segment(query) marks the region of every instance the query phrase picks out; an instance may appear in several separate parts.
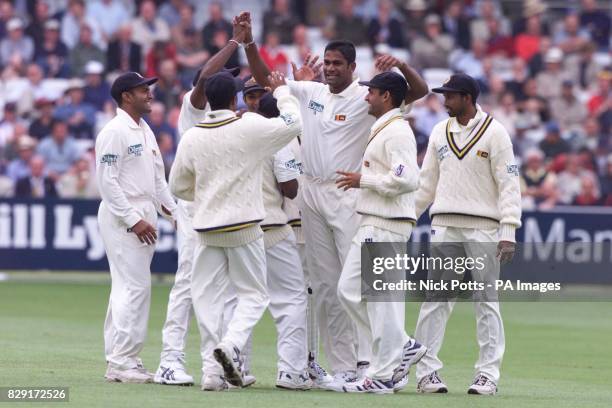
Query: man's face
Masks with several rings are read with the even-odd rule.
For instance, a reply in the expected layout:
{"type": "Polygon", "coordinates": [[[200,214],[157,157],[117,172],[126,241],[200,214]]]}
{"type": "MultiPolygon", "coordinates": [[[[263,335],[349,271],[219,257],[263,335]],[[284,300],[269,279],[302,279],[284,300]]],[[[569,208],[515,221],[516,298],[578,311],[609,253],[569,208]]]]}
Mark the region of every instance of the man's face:
{"type": "Polygon", "coordinates": [[[68,132],[68,128],[66,124],[62,122],[57,122],[53,127],[52,134],[53,138],[56,142],[61,143],[67,138],[68,132]]]}
{"type": "Polygon", "coordinates": [[[249,112],[257,112],[259,109],[259,102],[261,98],[264,93],[264,91],[251,91],[253,92],[249,92],[244,95],[244,101],[247,106],[247,108],[249,112]]]}
{"type": "Polygon", "coordinates": [[[141,115],[150,113],[152,109],[153,96],[149,85],[141,85],[125,93],[129,96],[126,97],[127,101],[131,104],[135,111],[137,113],[141,115]]]}
{"type": "Polygon", "coordinates": [[[469,103],[467,96],[462,94],[458,92],[444,92],[444,107],[446,108],[447,112],[450,117],[456,117],[461,115],[465,110],[467,103],[469,103]]]}
{"type": "Polygon", "coordinates": [[[349,64],[340,51],[334,50],[330,50],[324,53],[324,63],[323,70],[326,82],[333,87],[339,87],[347,84],[351,82],[353,73],[355,68],[355,62],[349,64]]]}
{"type": "Polygon", "coordinates": [[[384,111],[385,105],[385,98],[389,98],[390,96],[388,92],[380,89],[374,88],[368,88],[368,93],[365,98],[369,105],[368,113],[376,117],[380,117],[384,111]]]}

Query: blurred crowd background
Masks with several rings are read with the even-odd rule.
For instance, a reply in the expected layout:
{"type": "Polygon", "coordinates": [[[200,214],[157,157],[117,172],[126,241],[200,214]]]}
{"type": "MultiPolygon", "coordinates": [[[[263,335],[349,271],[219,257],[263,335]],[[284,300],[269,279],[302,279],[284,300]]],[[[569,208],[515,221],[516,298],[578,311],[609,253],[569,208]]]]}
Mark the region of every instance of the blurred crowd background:
{"type": "MultiPolygon", "coordinates": [[[[98,198],[95,180],[94,138],[103,125],[114,116],[116,107],[109,94],[110,84],[120,72],[132,70],[161,78],[154,89],[153,112],[146,118],[157,138],[168,172],[172,163],[177,143],[176,127],[183,94],[190,89],[195,72],[231,38],[231,18],[244,10],[251,11],[254,32],[264,60],[273,69],[291,74],[290,61],[300,64],[309,52],[321,55],[328,39],[345,38],[357,44],[357,74],[364,79],[374,75],[373,60],[378,53],[389,53],[406,60],[420,72],[431,87],[439,85],[454,72],[465,72],[478,80],[482,90],[479,104],[505,125],[514,142],[515,152],[522,167],[522,188],[525,210],[549,209],[559,205],[612,206],[611,92],[612,70],[610,46],[611,2],[591,0],[574,1],[416,0],[347,0],[333,1],[249,0],[216,2],[203,0],[135,1],[113,0],[0,0],[0,197],[35,197],[98,198]]],[[[447,117],[440,95],[431,94],[414,105],[407,115],[416,134],[421,161],[432,126],[447,117]]],[[[242,66],[244,76],[249,74],[243,50],[238,50],[226,66],[242,66]]]]}

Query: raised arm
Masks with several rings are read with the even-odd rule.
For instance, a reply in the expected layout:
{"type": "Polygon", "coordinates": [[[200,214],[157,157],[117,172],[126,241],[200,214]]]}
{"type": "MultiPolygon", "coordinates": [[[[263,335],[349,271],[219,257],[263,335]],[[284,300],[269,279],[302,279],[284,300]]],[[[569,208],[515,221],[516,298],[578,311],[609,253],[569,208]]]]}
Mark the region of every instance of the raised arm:
{"type": "Polygon", "coordinates": [[[242,14],[237,18],[242,21],[247,21],[249,24],[245,36],[245,50],[249,66],[252,74],[258,84],[264,87],[270,86],[268,79],[268,75],[270,75],[270,70],[262,59],[257,46],[253,38],[250,20],[250,14],[240,13],[242,14]]]}
{"type": "Polygon", "coordinates": [[[429,90],[427,85],[423,78],[410,66],[406,63],[390,55],[380,55],[375,62],[375,67],[382,72],[387,71],[396,66],[401,72],[405,78],[409,86],[408,90],[405,97],[405,104],[407,105],[427,95],[429,90]]]}

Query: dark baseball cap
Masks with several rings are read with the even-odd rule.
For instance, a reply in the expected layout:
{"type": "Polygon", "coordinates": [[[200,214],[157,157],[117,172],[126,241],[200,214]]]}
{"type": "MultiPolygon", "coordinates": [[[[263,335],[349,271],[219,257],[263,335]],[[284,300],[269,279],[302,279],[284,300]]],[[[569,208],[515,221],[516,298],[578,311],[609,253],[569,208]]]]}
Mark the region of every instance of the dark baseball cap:
{"type": "Polygon", "coordinates": [[[252,76],[248,76],[250,77],[245,78],[243,90],[243,94],[245,95],[251,92],[261,91],[265,92],[266,90],[265,88],[258,84],[252,76]]]}
{"type": "Polygon", "coordinates": [[[111,95],[114,100],[118,103],[120,103],[122,93],[138,87],[144,85],[151,85],[157,82],[159,78],[145,78],[140,74],[136,72],[128,72],[119,76],[113,83],[111,87],[111,95]]]}
{"type": "Polygon", "coordinates": [[[459,74],[454,74],[440,87],[432,89],[432,92],[439,93],[449,92],[464,93],[471,95],[474,103],[476,101],[480,91],[479,85],[475,79],[468,75],[463,73],[457,73],[459,74]]]}
{"type": "Polygon", "coordinates": [[[259,113],[267,118],[272,118],[280,116],[280,112],[277,106],[277,101],[270,92],[266,92],[261,98],[259,102],[259,113]]]}
{"type": "MultiPolygon", "coordinates": [[[[235,67],[233,68],[224,68],[219,72],[227,72],[231,74],[235,77],[237,77],[238,76],[240,72],[240,68],[239,67],[235,67]]],[[[198,69],[192,81],[192,86],[196,86],[202,70],[202,68],[201,68],[199,69],[198,69]]]]}
{"type": "Polygon", "coordinates": [[[372,88],[381,89],[400,96],[403,100],[408,89],[408,84],[403,76],[394,72],[388,71],[376,75],[369,81],[360,81],[359,84],[372,88]]]}
{"type": "Polygon", "coordinates": [[[238,92],[242,90],[243,86],[243,82],[239,78],[235,78],[232,74],[226,71],[221,71],[215,74],[214,74],[207,79],[205,83],[205,93],[208,100],[210,101],[211,105],[227,105],[238,92]]]}

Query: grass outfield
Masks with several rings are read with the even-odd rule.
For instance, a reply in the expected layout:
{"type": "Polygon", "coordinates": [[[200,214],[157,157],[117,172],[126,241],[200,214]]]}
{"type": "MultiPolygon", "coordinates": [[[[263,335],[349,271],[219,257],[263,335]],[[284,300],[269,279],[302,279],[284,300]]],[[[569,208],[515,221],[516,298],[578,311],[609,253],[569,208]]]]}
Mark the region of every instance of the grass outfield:
{"type": "MultiPolygon", "coordinates": [[[[446,365],[442,373],[450,389],[447,395],[416,395],[413,376],[408,389],[391,396],[349,395],[323,391],[294,392],[275,389],[275,330],[268,313],[255,329],[252,370],[257,377],[257,384],[248,389],[223,393],[204,393],[196,387],[177,387],[150,385],[108,384],[102,379],[105,370],[102,330],[109,292],[109,284],[86,282],[79,283],[30,281],[18,282],[9,280],[0,283],[0,386],[70,386],[70,404],[36,404],[32,406],[108,407],[112,406],[163,407],[199,406],[206,407],[243,407],[334,406],[354,408],[376,404],[377,408],[396,406],[424,408],[442,406],[465,407],[610,407],[612,399],[612,303],[506,303],[502,305],[507,344],[499,395],[493,399],[489,397],[467,396],[466,391],[473,375],[472,368],[477,356],[473,310],[470,304],[458,304],[448,326],[441,356],[446,365]]],[[[169,286],[157,283],[153,289],[149,336],[142,357],[149,370],[154,371],[157,367],[161,343],[161,329],[165,316],[169,286]]],[[[187,353],[189,372],[200,382],[199,336],[193,323],[189,333],[187,353]]],[[[417,304],[408,304],[407,326],[412,333],[417,313],[417,304]]]]}

